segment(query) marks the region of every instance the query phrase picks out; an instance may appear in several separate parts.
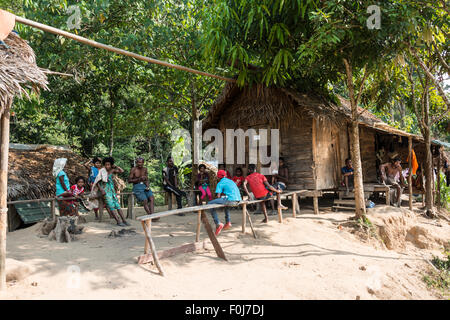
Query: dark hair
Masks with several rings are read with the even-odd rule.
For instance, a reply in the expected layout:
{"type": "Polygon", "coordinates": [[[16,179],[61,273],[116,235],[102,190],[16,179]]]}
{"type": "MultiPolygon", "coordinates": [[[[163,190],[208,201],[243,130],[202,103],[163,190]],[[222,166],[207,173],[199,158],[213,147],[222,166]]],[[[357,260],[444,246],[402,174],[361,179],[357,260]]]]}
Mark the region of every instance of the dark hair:
{"type": "Polygon", "coordinates": [[[398,157],[396,157],[391,160],[394,162],[400,161],[401,163],[401,159],[398,157]]]}
{"type": "Polygon", "coordinates": [[[107,163],[111,163],[109,164],[114,165],[115,161],[113,157],[107,157],[103,159],[102,164],[105,165],[107,163]]]}
{"type": "Polygon", "coordinates": [[[235,172],[239,171],[243,172],[242,168],[240,167],[239,167],[235,169],[235,172]]]}
{"type": "Polygon", "coordinates": [[[283,161],[284,163],[285,161],[284,157],[279,157],[279,160],[283,161]]]}
{"type": "Polygon", "coordinates": [[[256,165],[254,164],[249,164],[248,167],[249,170],[256,170],[256,165]]]}
{"type": "Polygon", "coordinates": [[[201,168],[205,168],[206,170],[206,166],[204,164],[200,164],[198,168],[200,169],[201,168]]]}
{"type": "Polygon", "coordinates": [[[144,161],[145,163],[145,159],[141,156],[140,156],[136,158],[136,162],[139,161],[144,161]]]}
{"type": "Polygon", "coordinates": [[[166,161],[167,162],[171,159],[173,159],[172,156],[169,156],[166,161]]]}
{"type": "Polygon", "coordinates": [[[345,161],[346,164],[348,162],[351,161],[351,158],[347,158],[345,161]]]}
{"type": "Polygon", "coordinates": [[[95,165],[96,162],[102,162],[102,160],[98,157],[94,157],[92,161],[95,165]]]}
{"type": "Polygon", "coordinates": [[[219,165],[218,163],[218,167],[223,166],[225,168],[226,167],[224,163],[220,163],[219,165]]]}
{"type": "Polygon", "coordinates": [[[82,176],[78,176],[75,180],[76,185],[79,181],[79,180],[83,180],[83,182],[86,182],[85,178],[82,176]]]}

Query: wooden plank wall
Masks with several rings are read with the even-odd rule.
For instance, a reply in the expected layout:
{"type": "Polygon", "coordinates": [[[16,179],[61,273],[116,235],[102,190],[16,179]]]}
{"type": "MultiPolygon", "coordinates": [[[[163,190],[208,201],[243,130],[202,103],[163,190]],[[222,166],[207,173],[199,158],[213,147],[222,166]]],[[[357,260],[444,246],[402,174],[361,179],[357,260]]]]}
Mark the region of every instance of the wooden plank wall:
{"type": "Polygon", "coordinates": [[[315,189],[315,185],[313,177],[313,171],[312,167],[313,163],[312,144],[312,118],[305,116],[294,126],[290,126],[286,121],[281,124],[281,141],[280,154],[285,158],[289,171],[290,188],[308,189],[312,190],[315,189]]]}
{"type": "Polygon", "coordinates": [[[375,130],[363,127],[360,126],[360,148],[363,173],[363,179],[364,183],[371,183],[377,181],[376,155],[375,144],[375,130]]]}

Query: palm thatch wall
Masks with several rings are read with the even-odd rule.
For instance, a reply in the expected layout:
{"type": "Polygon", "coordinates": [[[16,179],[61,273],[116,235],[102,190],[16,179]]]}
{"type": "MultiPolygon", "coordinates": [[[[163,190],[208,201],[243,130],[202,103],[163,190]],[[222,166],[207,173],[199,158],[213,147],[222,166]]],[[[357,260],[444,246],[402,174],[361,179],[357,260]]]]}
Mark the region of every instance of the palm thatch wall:
{"type": "Polygon", "coordinates": [[[4,41],[7,46],[0,45],[0,116],[4,111],[9,109],[16,94],[21,97],[24,95],[29,99],[29,91],[39,93],[40,89],[48,90],[48,83],[46,74],[47,70],[39,68],[36,64],[35,54],[32,48],[28,45],[26,41],[20,38],[15,32],[11,32],[4,41]]]}

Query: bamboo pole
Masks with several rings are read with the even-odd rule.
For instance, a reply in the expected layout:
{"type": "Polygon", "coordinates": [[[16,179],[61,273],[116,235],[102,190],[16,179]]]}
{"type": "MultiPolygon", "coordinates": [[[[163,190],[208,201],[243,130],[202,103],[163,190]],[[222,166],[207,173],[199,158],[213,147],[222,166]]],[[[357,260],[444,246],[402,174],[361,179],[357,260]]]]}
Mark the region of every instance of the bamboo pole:
{"type": "Polygon", "coordinates": [[[1,141],[0,162],[0,291],[5,290],[6,288],[6,243],[7,221],[7,189],[8,167],[9,141],[9,119],[10,121],[9,107],[6,107],[1,117],[0,128],[1,141]]]}
{"type": "MultiPolygon", "coordinates": [[[[441,202],[440,204],[441,198],[440,179],[441,160],[441,151],[439,148],[439,154],[437,168],[437,188],[436,192],[437,202],[437,206],[438,212],[440,212],[441,206],[441,202]]],[[[436,182],[435,183],[436,185],[436,182]]]]}
{"type": "Polygon", "coordinates": [[[35,28],[71,39],[87,45],[102,49],[119,54],[127,56],[150,63],[159,65],[184,71],[225,81],[230,82],[236,82],[236,80],[234,79],[224,77],[182,66],[150,58],[125,50],[121,49],[108,45],[103,44],[56,28],[43,24],[21,17],[15,16],[15,21],[35,28]]]}
{"type": "Polygon", "coordinates": [[[201,211],[202,210],[198,211],[197,219],[196,234],[196,242],[199,242],[200,241],[201,225],[201,211]]]}
{"type": "Polygon", "coordinates": [[[408,141],[409,167],[408,187],[409,199],[409,209],[411,210],[413,209],[412,198],[412,137],[408,137],[408,141]]]}

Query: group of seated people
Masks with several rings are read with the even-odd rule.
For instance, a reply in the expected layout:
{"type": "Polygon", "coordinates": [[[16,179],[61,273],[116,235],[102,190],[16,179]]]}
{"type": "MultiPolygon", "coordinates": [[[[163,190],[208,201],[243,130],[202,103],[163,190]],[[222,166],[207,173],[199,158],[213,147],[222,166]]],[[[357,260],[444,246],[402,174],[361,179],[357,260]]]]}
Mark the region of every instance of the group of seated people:
{"type": "MultiPolygon", "coordinates": [[[[93,195],[100,194],[104,201],[104,205],[111,217],[114,218],[119,226],[130,226],[124,216],[117,196],[117,192],[114,180],[114,174],[123,173],[123,169],[115,165],[113,157],[107,157],[102,160],[96,157],[85,165],[89,170],[88,184],[93,195]]],[[[75,179],[75,185],[71,186],[69,180],[68,176],[64,169],[67,162],[66,158],[60,158],[55,160],[53,167],[53,174],[56,179],[56,194],[59,210],[61,216],[77,216],[79,205],[81,198],[85,191],[85,187],[86,181],[81,175],[75,179]]],[[[98,217],[99,203],[97,198],[94,196],[86,207],[94,210],[97,219],[98,217]]]]}
{"type": "MultiPolygon", "coordinates": [[[[223,230],[231,228],[230,207],[236,205],[241,201],[244,194],[250,199],[255,200],[267,200],[271,202],[272,210],[271,214],[274,214],[274,201],[273,196],[277,194],[277,206],[283,210],[288,208],[281,204],[280,193],[286,189],[288,181],[288,170],[284,163],[284,159],[280,158],[279,163],[279,169],[274,171],[271,177],[271,185],[265,176],[256,171],[256,165],[250,164],[247,169],[248,175],[244,177],[242,168],[235,169],[235,176],[232,177],[223,164],[220,163],[217,174],[216,199],[212,199],[210,187],[209,176],[206,170],[206,166],[202,164],[199,167],[199,172],[197,176],[196,187],[201,193],[201,200],[208,196],[209,200],[208,204],[225,204],[225,224],[221,223],[219,218],[215,209],[211,209],[211,213],[216,226],[216,230],[215,234],[217,235],[223,230]]],[[[264,215],[263,223],[267,223],[269,219],[266,206],[265,201],[260,202],[262,212],[264,215]]]]}
{"type": "MultiPolygon", "coordinates": [[[[216,199],[213,199],[209,184],[209,176],[206,171],[206,165],[200,165],[195,188],[201,193],[201,200],[208,196],[210,204],[223,204],[232,205],[241,201],[243,195],[247,195],[249,199],[270,200],[273,214],[275,209],[273,195],[278,195],[277,200],[278,208],[287,209],[281,202],[279,195],[286,188],[288,181],[288,170],[284,163],[284,159],[280,158],[279,165],[279,170],[274,171],[270,183],[265,176],[257,172],[254,163],[248,166],[248,175],[244,176],[242,168],[236,168],[234,177],[225,169],[225,165],[221,164],[217,173],[216,199]]],[[[111,217],[115,219],[119,226],[129,226],[122,211],[114,181],[114,175],[125,171],[115,164],[114,158],[108,157],[101,159],[96,157],[83,165],[89,170],[89,177],[87,181],[91,194],[87,208],[94,210],[97,220],[99,207],[98,194],[103,198],[104,206],[111,217]]],[[[68,159],[56,159],[53,168],[53,173],[56,179],[56,193],[60,215],[78,215],[78,207],[85,190],[86,180],[81,176],[76,179],[75,185],[71,186],[67,174],[64,169],[68,159]]],[[[140,157],[135,160],[135,165],[130,171],[128,182],[133,184],[133,192],[137,199],[143,203],[144,209],[148,215],[154,214],[154,196],[149,184],[148,170],[144,165],[144,159],[140,157]]],[[[182,198],[188,195],[178,187],[178,169],[174,164],[171,156],[167,160],[167,165],[162,171],[162,184],[165,191],[176,196],[178,209],[182,208],[182,198]]],[[[228,206],[225,210],[225,225],[221,223],[215,210],[210,210],[216,225],[216,235],[223,229],[228,229],[231,225],[228,206]]],[[[268,223],[268,215],[265,202],[261,202],[261,210],[264,215],[263,222],[268,223]]]]}
{"type": "MultiPolygon", "coordinates": [[[[390,159],[390,161],[380,165],[379,169],[380,171],[380,179],[382,184],[386,185],[390,185],[394,189],[395,193],[395,197],[391,199],[391,203],[395,206],[401,207],[401,197],[404,188],[408,187],[406,180],[403,170],[401,166],[401,159],[396,156],[390,159]]],[[[345,194],[348,195],[350,189],[352,189],[354,185],[353,176],[354,178],[354,171],[351,159],[346,159],[345,166],[341,168],[342,180],[341,185],[346,188],[345,194]]]]}

